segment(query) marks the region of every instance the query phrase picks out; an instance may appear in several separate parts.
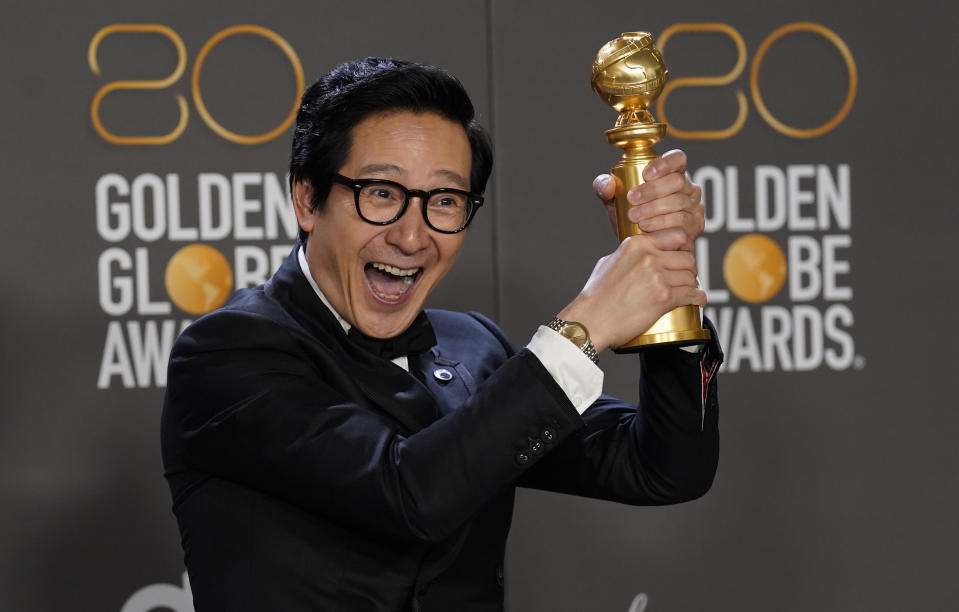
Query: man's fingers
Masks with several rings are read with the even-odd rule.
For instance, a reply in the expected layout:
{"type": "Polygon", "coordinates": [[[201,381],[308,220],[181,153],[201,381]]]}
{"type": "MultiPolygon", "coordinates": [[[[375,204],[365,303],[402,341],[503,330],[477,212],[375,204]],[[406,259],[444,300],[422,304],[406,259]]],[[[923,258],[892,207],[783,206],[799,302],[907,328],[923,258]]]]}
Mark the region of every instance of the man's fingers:
{"type": "Polygon", "coordinates": [[[666,152],[664,155],[648,164],[643,172],[644,179],[651,180],[669,173],[674,172],[685,173],[687,166],[687,158],[685,153],[681,150],[676,149],[666,152]]]}
{"type": "Polygon", "coordinates": [[[604,203],[609,203],[615,198],[615,180],[608,174],[601,174],[594,179],[593,184],[593,188],[598,198],[604,201],[604,203]]]}
{"type": "Polygon", "coordinates": [[[686,270],[674,271],[670,270],[665,273],[665,279],[669,286],[676,288],[682,287],[693,288],[697,288],[696,274],[692,271],[686,270]]]}
{"type": "Polygon", "coordinates": [[[685,251],[666,251],[661,254],[661,264],[664,269],[676,272],[683,272],[691,274],[692,283],[689,284],[695,285],[695,279],[697,272],[697,266],[695,258],[692,253],[685,251]]]}
{"type": "Polygon", "coordinates": [[[617,234],[617,223],[615,201],[615,197],[617,190],[621,189],[621,182],[614,176],[607,174],[601,174],[595,178],[592,185],[594,192],[604,205],[614,234],[617,234]]]}
{"type": "Polygon", "coordinates": [[[706,294],[702,289],[690,288],[683,290],[676,301],[676,306],[694,305],[704,307],[707,305],[707,299],[706,294]]]}
{"type": "Polygon", "coordinates": [[[685,175],[678,173],[670,173],[657,180],[644,183],[631,189],[627,194],[627,198],[630,203],[635,205],[644,203],[676,193],[684,194],[691,199],[695,192],[695,187],[686,179],[685,175]]]}
{"type": "Polygon", "coordinates": [[[698,212],[699,202],[694,201],[692,197],[682,193],[674,193],[664,197],[643,204],[632,206],[628,212],[628,216],[631,221],[638,223],[645,219],[650,219],[660,215],[664,215],[677,212],[686,212],[693,213],[698,212]]]}
{"type": "Polygon", "coordinates": [[[690,272],[694,280],[697,273],[697,264],[694,256],[690,251],[672,250],[662,250],[656,245],[652,235],[631,236],[622,242],[618,250],[626,253],[625,265],[629,268],[641,267],[649,270],[676,271],[690,272]]]}
{"type": "MultiPolygon", "coordinates": [[[[627,213],[627,218],[638,225],[643,232],[660,234],[654,241],[657,248],[665,250],[692,250],[692,240],[702,232],[704,224],[704,208],[701,201],[702,189],[690,182],[684,173],[671,172],[655,180],[635,187],[627,193],[627,198],[632,205],[627,213]]],[[[606,207],[614,233],[617,227],[615,205],[615,195],[623,186],[615,176],[602,174],[593,179],[593,190],[606,207]]],[[[685,164],[685,155],[680,151],[670,153],[667,167],[674,168],[685,164]]]]}
{"type": "Polygon", "coordinates": [[[657,216],[640,220],[637,224],[643,232],[654,232],[671,228],[679,228],[688,234],[693,234],[699,224],[698,219],[693,215],[686,211],[681,211],[657,216]]]}
{"type": "Polygon", "coordinates": [[[656,231],[642,234],[648,237],[656,248],[665,251],[674,251],[691,252],[693,249],[693,242],[690,234],[683,228],[679,227],[672,227],[656,231]]]}

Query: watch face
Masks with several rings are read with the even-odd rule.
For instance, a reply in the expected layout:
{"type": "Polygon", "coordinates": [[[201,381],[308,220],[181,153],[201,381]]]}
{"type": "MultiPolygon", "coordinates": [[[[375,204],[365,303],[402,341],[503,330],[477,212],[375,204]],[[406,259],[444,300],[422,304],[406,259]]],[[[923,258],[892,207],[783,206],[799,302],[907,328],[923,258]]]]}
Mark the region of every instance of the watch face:
{"type": "Polygon", "coordinates": [[[587,342],[588,337],[585,329],[583,326],[576,323],[569,323],[560,330],[560,334],[567,338],[578,347],[582,348],[587,342]]]}

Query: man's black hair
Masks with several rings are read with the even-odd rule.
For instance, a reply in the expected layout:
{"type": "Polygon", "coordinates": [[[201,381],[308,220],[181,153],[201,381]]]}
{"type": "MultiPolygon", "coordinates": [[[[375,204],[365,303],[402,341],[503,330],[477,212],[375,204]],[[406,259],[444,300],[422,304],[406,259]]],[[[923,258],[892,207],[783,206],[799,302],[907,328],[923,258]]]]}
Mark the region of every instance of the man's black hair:
{"type": "MultiPolygon", "coordinates": [[[[302,98],[294,127],[290,168],[290,187],[299,182],[305,182],[312,187],[311,209],[323,208],[332,185],[333,176],[346,160],[350,150],[352,128],[371,115],[392,111],[431,112],[464,126],[471,151],[470,191],[482,194],[492,169],[492,147],[487,131],[475,120],[473,105],[463,85],[449,72],[433,66],[388,58],[368,57],[340,65],[307,89],[302,98]]],[[[305,241],[308,234],[300,229],[300,240],[305,241]]]]}

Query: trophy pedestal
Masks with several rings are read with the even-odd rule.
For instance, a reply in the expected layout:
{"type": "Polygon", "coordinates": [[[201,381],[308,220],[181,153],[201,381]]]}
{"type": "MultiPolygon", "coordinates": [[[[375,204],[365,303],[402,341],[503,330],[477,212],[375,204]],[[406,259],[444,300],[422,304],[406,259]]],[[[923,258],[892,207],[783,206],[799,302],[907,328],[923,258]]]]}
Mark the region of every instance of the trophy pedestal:
{"type": "Polygon", "coordinates": [[[638,352],[652,347],[671,346],[685,346],[702,344],[710,340],[710,331],[702,328],[699,306],[682,306],[667,313],[658,319],[655,324],[643,333],[620,347],[612,349],[617,354],[638,352]]]}

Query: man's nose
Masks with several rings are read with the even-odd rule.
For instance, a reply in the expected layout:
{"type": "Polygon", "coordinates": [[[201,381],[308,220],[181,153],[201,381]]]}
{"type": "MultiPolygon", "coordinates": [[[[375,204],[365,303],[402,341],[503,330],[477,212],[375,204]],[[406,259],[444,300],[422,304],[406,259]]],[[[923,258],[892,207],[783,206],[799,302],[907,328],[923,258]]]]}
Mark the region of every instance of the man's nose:
{"type": "Polygon", "coordinates": [[[390,225],[386,236],[387,242],[395,246],[406,254],[412,254],[427,247],[430,240],[430,229],[425,222],[422,213],[423,200],[418,197],[412,197],[405,212],[397,221],[390,225]]]}

